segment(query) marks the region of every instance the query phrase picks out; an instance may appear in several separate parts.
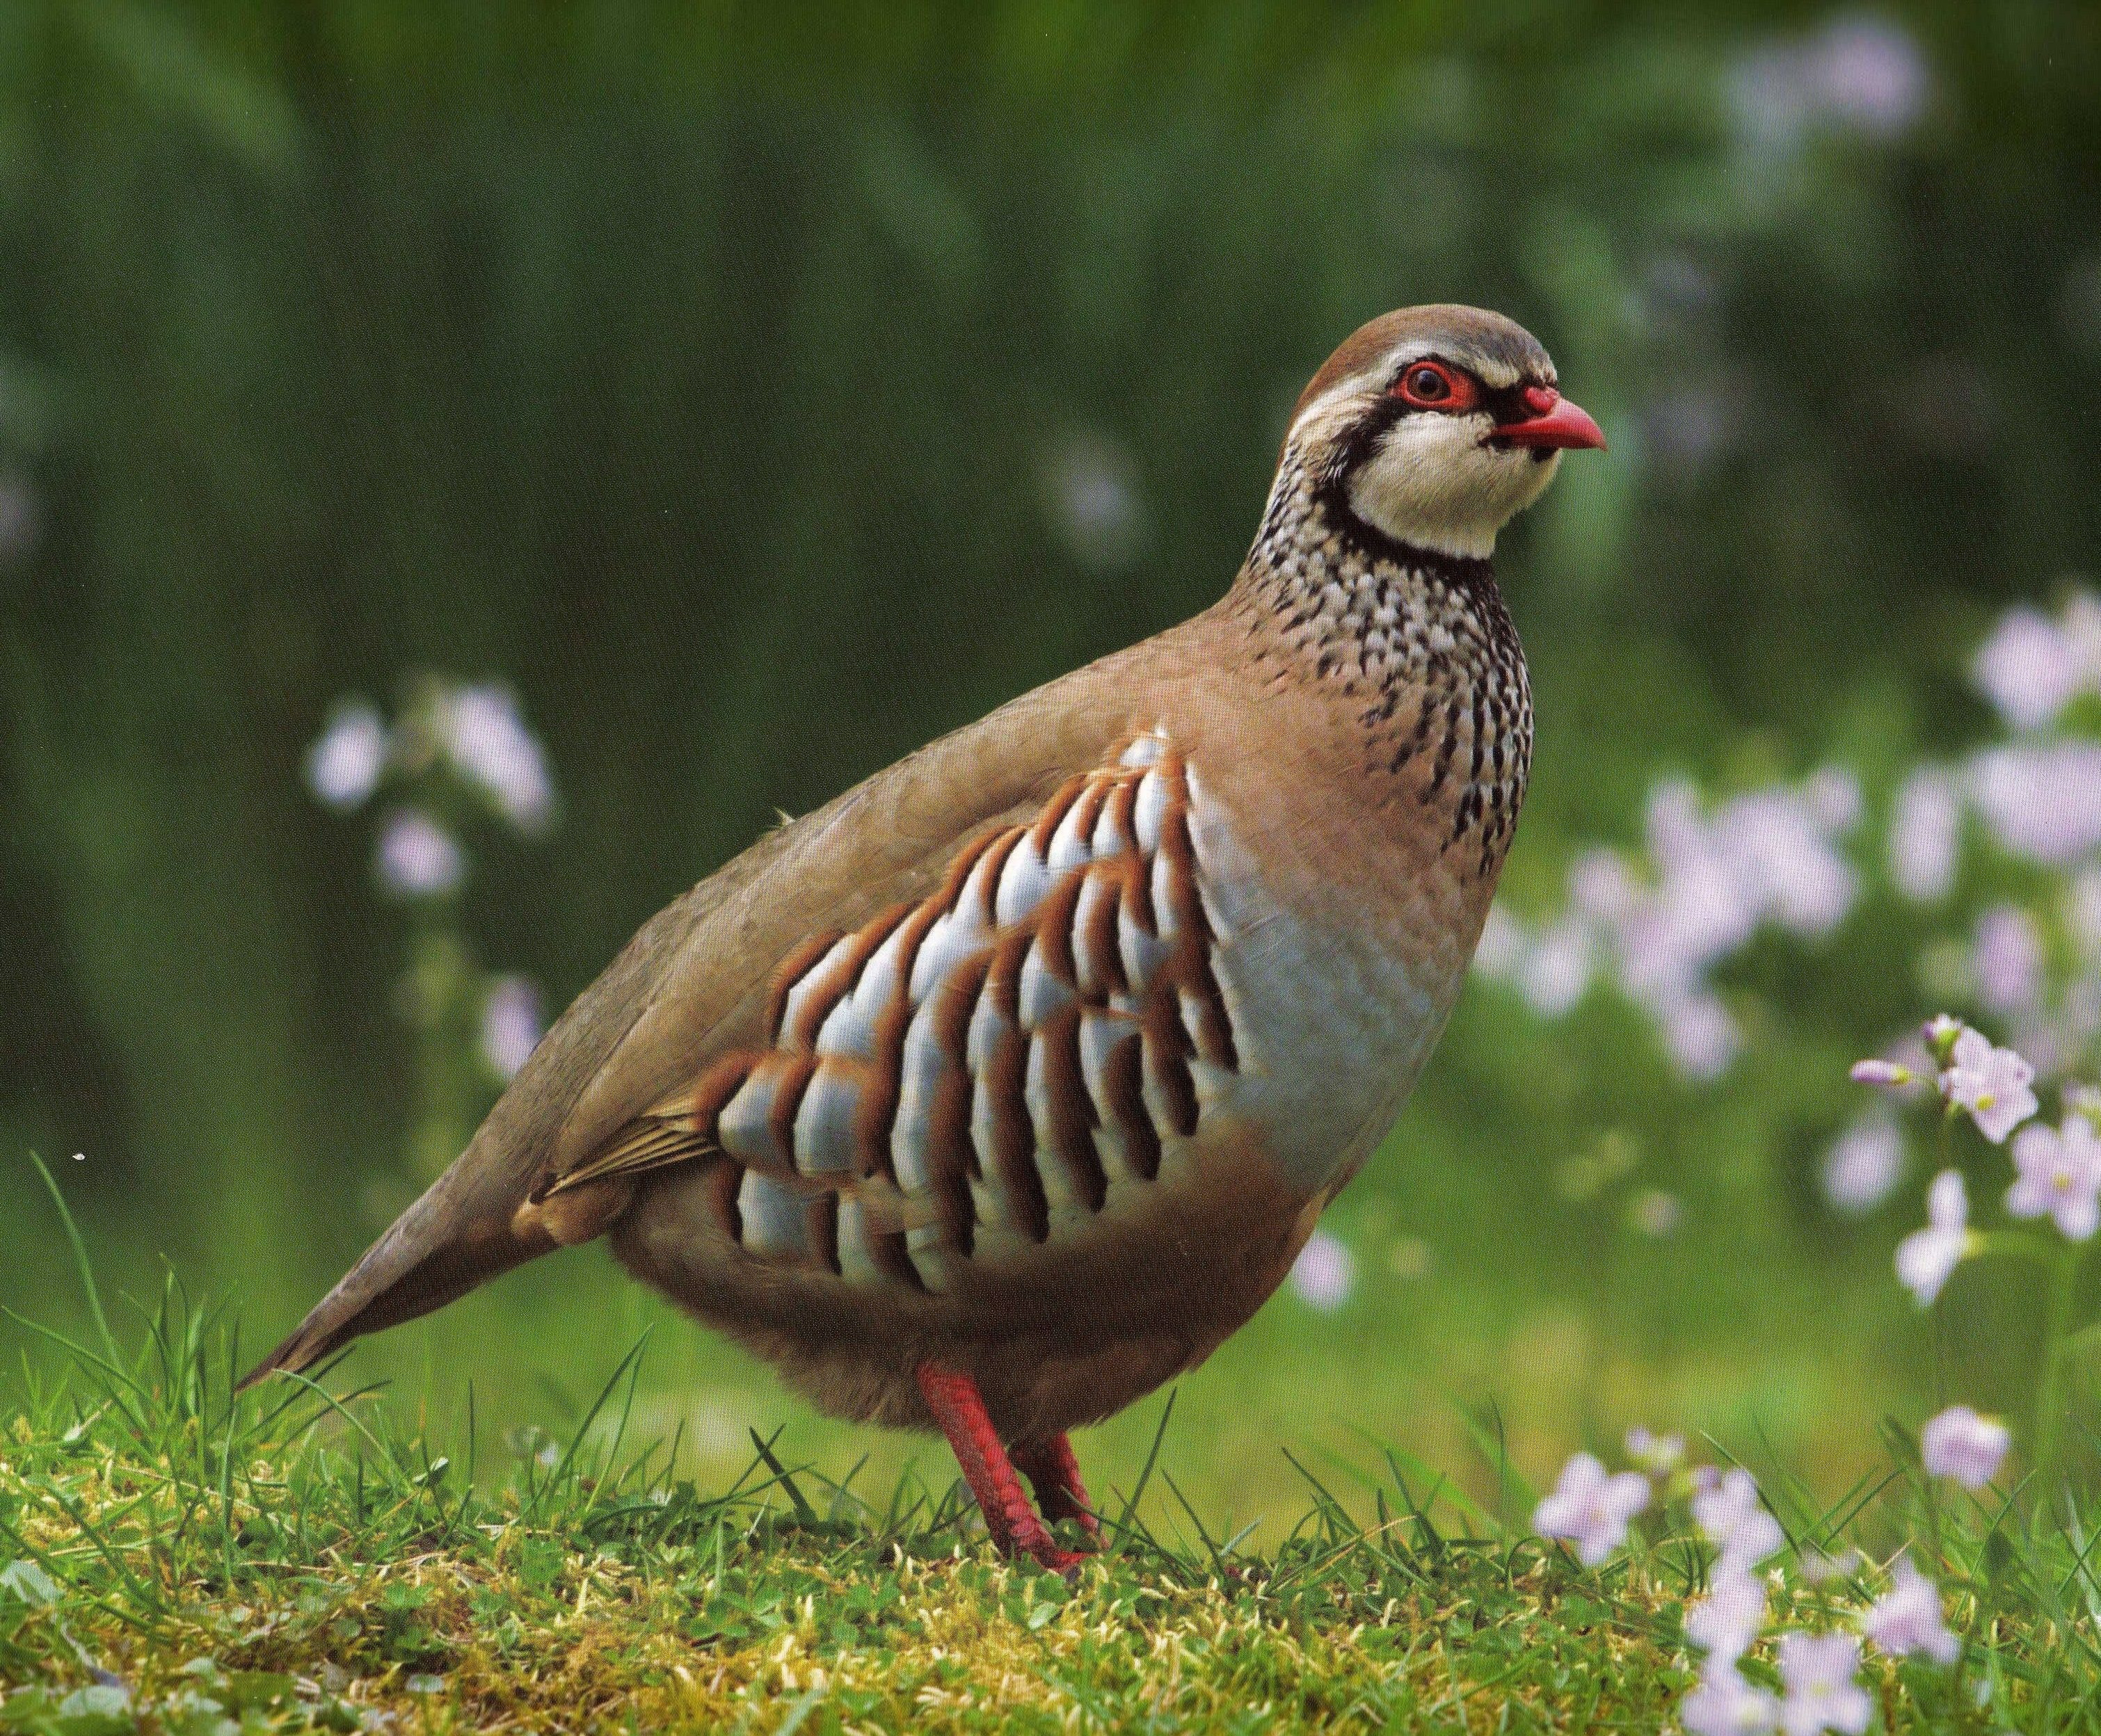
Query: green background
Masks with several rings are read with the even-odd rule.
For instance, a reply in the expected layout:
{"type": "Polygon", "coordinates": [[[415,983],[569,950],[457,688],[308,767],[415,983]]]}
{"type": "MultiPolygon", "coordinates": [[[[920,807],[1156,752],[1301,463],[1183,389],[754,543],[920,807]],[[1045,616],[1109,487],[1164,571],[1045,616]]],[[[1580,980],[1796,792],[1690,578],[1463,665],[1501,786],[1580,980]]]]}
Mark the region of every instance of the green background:
{"type": "MultiPolygon", "coordinates": [[[[388,699],[419,669],[510,682],[545,740],[564,802],[551,838],[479,851],[464,917],[479,951],[567,1001],[652,912],[761,833],[1002,699],[1203,607],[1228,583],[1254,525],[1290,400],[1337,340],[1390,305],[1462,299],[1519,318],[1613,440],[1505,537],[1498,563],[1534,671],[1539,750],[1506,895],[1544,912],[1581,842],[1636,839],[1648,785],[1670,771],[1727,789],[1839,760],[1879,790],[1909,758],[1989,732],[1963,674],[1970,647],[2008,599],[2047,596],[2101,550],[2101,15],[2084,6],[1946,4],[1865,13],[1916,46],[1931,82],[1915,126],[1763,135],[1745,109],[1763,52],[1817,38],[1818,7],[1267,3],[1152,8],[1086,0],[829,7],[13,0],[0,16],[0,1301],[63,1327],[81,1312],[29,1149],[54,1157],[110,1286],[231,1295],[255,1349],[289,1327],[405,1197],[411,1046],[391,1009],[408,924],[370,881],[370,829],[312,801],[300,760],[338,694],[388,699]],[[1117,479],[1130,510],[1106,542],[1073,531],[1058,479],[1078,453],[1117,479]]],[[[1201,1508],[1240,1520],[1298,1509],[1280,1447],[1349,1456],[1371,1434],[1478,1482],[1466,1418],[1497,1417],[1530,1472],[1637,1419],[1767,1445],[1824,1484],[1872,1461],[1881,1412],[2024,1390],[2034,1312],[2016,1287],[1981,1285],[1955,1325],[1918,1318],[1888,1274],[1917,1199],[1856,1225],[1821,1204],[1816,1165],[1857,1103],[1842,1065],[1918,1013],[1916,919],[1882,898],[1821,952],[1762,942],[1728,978],[1750,1050],[1718,1089],[1679,1082],[1641,1018],[1601,994],[1555,1027],[1477,983],[1397,1132],[1333,1213],[1360,1282],[1332,1314],[1283,1295],[1183,1389],[1166,1460],[1201,1508]],[[1684,1221],[1661,1240],[1628,1226],[1634,1188],[1679,1197],[1684,1221]]],[[[722,1475],[756,1423],[834,1470],[929,1450],[826,1425],[589,1252],[556,1257],[360,1350],[352,1365],[440,1432],[537,1421],[559,1429],[650,1323],[644,1425],[684,1430],[696,1474],[722,1475]]],[[[1099,1482],[1128,1483],[1158,1413],[1151,1403],[1079,1443],[1099,1482]]]]}

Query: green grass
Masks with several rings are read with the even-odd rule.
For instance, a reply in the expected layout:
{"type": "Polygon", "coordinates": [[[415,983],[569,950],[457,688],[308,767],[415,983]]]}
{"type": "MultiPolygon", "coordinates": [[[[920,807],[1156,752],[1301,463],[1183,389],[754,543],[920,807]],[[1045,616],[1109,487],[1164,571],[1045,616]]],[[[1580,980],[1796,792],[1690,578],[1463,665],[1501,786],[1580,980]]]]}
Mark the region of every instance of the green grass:
{"type": "MultiPolygon", "coordinates": [[[[1661,1728],[1693,1676],[1680,1619],[1709,1563],[1673,1513],[1597,1571],[1508,1526],[1400,1452],[1368,1447],[1353,1482],[1304,1472],[1303,1517],[1275,1548],[1245,1555],[1180,1497],[1168,1409],[1134,1486],[1103,1496],[1109,1545],[1073,1583],[995,1558],[947,1471],[870,1491],[790,1463],[757,1436],[745,1475],[713,1490],[676,1478],[679,1443],[629,1438],[639,1345],[565,1440],[524,1431],[449,1461],[391,1425],[380,1396],[295,1380],[234,1396],[240,1351],[224,1316],[192,1307],[170,1279],[128,1353],[108,1329],[48,1366],[26,1360],[0,1442],[0,1731],[85,1736],[138,1729],[189,1732],[393,1728],[846,1730],[1661,1728]]],[[[2100,1582],[2086,1562],[2094,1528],[2013,1503],[1926,1507],[1893,1432],[1893,1469],[1825,1510],[1770,1469],[1761,1482],[1798,1547],[1832,1550],[1845,1538],[1882,1557],[1901,1538],[1942,1581],[1966,1654],[1954,1672],[1871,1658],[1866,1673],[1887,1727],[2069,1731],[2101,1725],[2100,1582]]],[[[1789,1557],[1774,1604],[1786,1623],[1829,1627],[1867,1601],[1873,1575],[1809,1584],[1789,1557]]],[[[1771,1682],[1769,1644],[1746,1672],[1771,1682]]],[[[1533,1498],[1506,1464],[1515,1502],[1533,1498]]]]}

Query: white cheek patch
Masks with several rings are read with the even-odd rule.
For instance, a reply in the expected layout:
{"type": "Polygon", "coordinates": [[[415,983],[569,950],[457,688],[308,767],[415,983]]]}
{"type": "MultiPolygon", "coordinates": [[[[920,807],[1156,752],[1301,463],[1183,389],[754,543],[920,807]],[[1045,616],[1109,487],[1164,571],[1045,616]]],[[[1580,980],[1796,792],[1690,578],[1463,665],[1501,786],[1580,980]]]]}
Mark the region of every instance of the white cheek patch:
{"type": "Polygon", "coordinates": [[[1527,450],[1505,450],[1484,443],[1489,424],[1483,413],[1452,414],[1424,412],[1401,417],[1349,479],[1350,504],[1360,518],[1399,540],[1460,556],[1482,558],[1492,554],[1497,532],[1506,520],[1535,500],[1556,472],[1558,455],[1542,464],[1527,450]]]}

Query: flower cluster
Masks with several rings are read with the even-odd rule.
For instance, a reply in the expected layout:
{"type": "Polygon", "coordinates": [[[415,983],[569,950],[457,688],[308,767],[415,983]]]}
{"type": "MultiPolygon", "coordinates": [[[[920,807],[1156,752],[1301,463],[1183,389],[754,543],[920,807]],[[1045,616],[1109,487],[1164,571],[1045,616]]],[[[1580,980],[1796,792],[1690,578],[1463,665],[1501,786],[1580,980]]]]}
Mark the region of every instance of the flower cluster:
{"type": "Polygon", "coordinates": [[[1498,905],[1475,956],[1483,974],[1512,982],[1538,1014],[1557,1018],[1576,1005],[1601,971],[1609,971],[1624,992],[1655,1018],[1676,1064],[1690,1077],[1710,1079],[1726,1070],[1741,1044],[1736,1023],[1708,981],[1713,969],[1744,948],[1766,925],[1804,938],[1821,937],[1843,922],[1858,894],[1856,877],[1836,846],[1860,817],[1860,794],[1851,775],[1826,768],[1798,788],[1776,787],[1745,793],[1705,814],[1690,784],[1668,783],[1652,793],[1646,823],[1647,868],[1605,848],[1590,850],[1571,868],[1566,914],[1534,933],[1498,905]]]}
{"type": "MultiPolygon", "coordinates": [[[[466,881],[470,864],[461,830],[468,821],[493,819],[521,836],[537,836],[553,823],[556,797],[544,753],[510,691],[493,683],[465,683],[426,676],[413,682],[391,726],[368,700],[339,700],[305,758],[308,788],[324,806],[346,814],[359,811],[384,790],[391,799],[378,819],[374,848],[374,873],[381,890],[424,913],[400,1004],[425,1038],[425,1070],[434,1077],[453,1067],[458,1054],[502,1080],[515,1076],[539,1040],[542,1027],[537,990],[519,975],[484,976],[449,927],[458,917],[451,899],[466,881]],[[477,1027],[471,1040],[455,1025],[477,1027]]],[[[454,1140],[458,1130],[433,1126],[424,1142],[436,1153],[454,1140]]]]}
{"type": "Polygon", "coordinates": [[[555,795],[541,745],[523,720],[514,696],[502,687],[427,679],[418,683],[392,728],[369,702],[352,697],[338,702],[305,759],[308,786],[323,804],[345,813],[358,811],[390,780],[402,788],[405,799],[383,818],[375,851],[375,871],[382,888],[396,896],[413,900],[449,896],[463,883],[468,863],[454,829],[435,814],[451,788],[524,836],[538,836],[553,822],[555,795]]]}
{"type": "MultiPolygon", "coordinates": [[[[2008,1216],[2025,1221],[2048,1217],[2067,1241],[2086,1242],[2101,1227],[2101,1135],[2094,1124],[2101,1099],[2085,1088],[2068,1088],[2059,1126],[2032,1122],[2040,1106],[2032,1085],[2035,1071],[2017,1050],[1995,1045],[1981,1033],[1943,1014],[1924,1027],[1935,1087],[1950,1115],[1966,1115],[1994,1145],[2008,1142],[2015,1176],[2003,1199],[2008,1216]]],[[[1896,1273],[1922,1308],[1933,1303],[1957,1265],[1979,1248],[1980,1240],[1969,1226],[1967,1191],[1961,1173],[1950,1168],[1937,1174],[1927,1193],[1928,1226],[1905,1238],[1895,1252],[1896,1273]]],[[[1921,1071],[1903,1062],[1873,1058],[1855,1064],[1851,1075],[1856,1082],[1900,1089],[1923,1081],[1921,1071]]]]}
{"type": "MultiPolygon", "coordinates": [[[[1966,912],[1962,930],[1922,944],[1919,978],[1934,994],[2007,1023],[2015,1046],[2045,1078],[2056,1079],[2101,1042],[2101,742],[2072,728],[2101,714],[2101,598],[2081,590],[2054,616],[2024,606],[2008,612],[1978,653],[1971,675],[2010,732],[1952,762],[1915,766],[1891,795],[1882,864],[1894,893],[1917,907],[1940,907],[1953,897],[1971,839],[1986,841],[2001,861],[2050,870],[2055,883],[1966,912]]],[[[1774,784],[1705,807],[1687,784],[1667,781],[1652,792],[1642,853],[1591,849],[1571,865],[1561,910],[1529,924],[1496,907],[1475,961],[1484,974],[1511,982],[1541,1017],[1561,1018],[1603,979],[1653,1018],[1665,1048],[1686,1076],[1706,1080],[1727,1071],[1742,1045],[1742,1027],[1715,987],[1722,969],[1763,929],[1817,940],[1839,930],[1859,906],[1862,877],[1845,852],[1864,803],[1850,773],[1827,767],[1798,784],[1774,784]]],[[[1833,1203],[1858,1211],[1879,1199],[1872,1146],[1833,1155],[1833,1203]]]]}
{"type": "MultiPolygon", "coordinates": [[[[1570,1543],[1585,1566],[1596,1566],[1626,1540],[1630,1522],[1656,1498],[1687,1495],[1694,1523],[1714,1551],[1707,1594],[1688,1610],[1683,1623],[1686,1639],[1704,1654],[1699,1679],[1680,1707],[1680,1721],[1689,1736],[1733,1736],[1780,1729],[1797,1736],[1829,1730],[1859,1736],[1870,1720],[1873,1703],[1857,1680],[1863,1637],[1888,1655],[1922,1655],[1946,1665],[1958,1655],[1959,1643],[1944,1624],[1937,1588],[1901,1554],[1891,1565],[1890,1591],[1859,1615],[1857,1632],[1788,1631],[1779,1635],[1773,1655],[1782,1691],[1776,1694],[1745,1678],[1741,1663],[1767,1631],[1769,1588],[1763,1566],[1787,1546],[1783,1527],[1763,1504],[1754,1479],[1743,1469],[1683,1468],[1683,1441],[1636,1429],[1626,1437],[1627,1455],[1641,1469],[1612,1474],[1590,1453],[1575,1454],[1533,1517],[1537,1533],[1570,1543]]],[[[1950,1411],[1927,1425],[1928,1462],[1944,1458],[1957,1479],[1977,1487],[1997,1469],[1991,1423],[1972,1412],[1950,1411]]],[[[1857,1569],[1805,1550],[1799,1562],[1805,1577],[1824,1578],[1857,1569]]]]}
{"type": "Polygon", "coordinates": [[[1816,132],[1845,132],[1884,141],[1902,137],[1922,119],[1931,95],[1931,68],[1915,38],[1885,18],[1847,15],[1838,17],[1806,35],[1758,45],[1741,55],[1730,68],[1724,91],[1745,146],[1763,155],[1790,154],[1816,132]]]}

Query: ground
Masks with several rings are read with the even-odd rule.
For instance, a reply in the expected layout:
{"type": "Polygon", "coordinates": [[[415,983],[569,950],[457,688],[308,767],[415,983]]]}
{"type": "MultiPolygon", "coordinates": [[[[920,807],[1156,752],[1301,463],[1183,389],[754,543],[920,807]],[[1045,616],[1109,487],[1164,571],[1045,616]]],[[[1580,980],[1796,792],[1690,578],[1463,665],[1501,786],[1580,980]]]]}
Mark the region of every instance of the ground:
{"type": "MultiPolygon", "coordinates": [[[[754,1438],[750,1470],[733,1486],[708,1491],[666,1474],[676,1445],[626,1440],[632,1358],[568,1442],[514,1438],[500,1467],[434,1459],[414,1438],[391,1436],[371,1398],[304,1383],[232,1399],[228,1347],[171,1301],[135,1358],[77,1347],[64,1384],[29,1382],[0,1451],[0,1731],[64,1736],[304,1729],[1187,1730],[1663,1729],[1695,1675],[1681,1616],[1704,1584],[1710,1554],[1665,1514],[1597,1569],[1488,1515],[1397,1453],[1347,1491],[1306,1473],[1303,1522],[1274,1549],[1245,1556],[1183,1501],[1161,1450],[1130,1490],[1101,1495],[1109,1548],[1073,1580],[996,1559],[957,1485],[906,1476],[878,1500],[784,1461],[774,1442],[754,1438]]],[[[1965,1657],[1953,1671],[1870,1654],[1864,1675],[1888,1728],[2083,1729],[2096,1717],[2095,1587],[2077,1531],[2024,1527],[2007,1503],[1993,1524],[1924,1515],[1965,1657]]],[[[1772,1576],[1783,1623],[1824,1628],[1848,1623],[1872,1593],[1871,1571],[1812,1583],[1793,1556],[1772,1576]]],[[[1864,1487],[1838,1510],[1796,1513],[1767,1487],[1798,1548],[1851,1536],[1887,1487],[1864,1487]]],[[[1771,1685],[1770,1650],[1761,1648],[1745,1673],[1771,1685]]]]}

